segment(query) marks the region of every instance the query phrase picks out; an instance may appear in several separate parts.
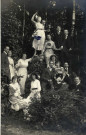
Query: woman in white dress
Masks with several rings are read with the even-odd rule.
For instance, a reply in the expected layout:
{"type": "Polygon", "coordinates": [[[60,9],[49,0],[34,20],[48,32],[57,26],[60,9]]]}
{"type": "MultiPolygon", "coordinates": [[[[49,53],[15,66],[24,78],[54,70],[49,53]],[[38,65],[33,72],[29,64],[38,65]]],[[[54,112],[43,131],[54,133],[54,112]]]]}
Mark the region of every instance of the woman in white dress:
{"type": "Polygon", "coordinates": [[[23,54],[22,59],[19,59],[17,64],[16,65],[17,71],[17,75],[20,76],[21,76],[21,78],[19,82],[21,89],[21,94],[23,95],[24,94],[25,86],[26,81],[28,73],[27,75],[27,71],[28,63],[29,62],[31,61],[31,57],[30,59],[26,59],[27,57],[27,55],[25,54],[23,54]]]}
{"type": "Polygon", "coordinates": [[[33,46],[34,50],[35,48],[35,56],[38,49],[39,52],[40,50],[41,52],[41,54],[44,47],[45,39],[45,29],[43,23],[41,23],[41,19],[42,21],[41,17],[37,16],[37,11],[32,17],[31,21],[35,24],[35,27],[36,29],[32,36],[34,37],[33,44],[32,42],[33,46]],[[35,16],[36,18],[37,21],[35,21],[35,16]]]}
{"type": "Polygon", "coordinates": [[[24,109],[28,107],[29,105],[27,97],[25,100],[22,96],[21,98],[21,95],[20,86],[17,81],[17,76],[13,76],[12,78],[12,82],[13,83],[9,84],[9,100],[11,104],[11,109],[16,110],[14,111],[19,111],[20,109],[24,109]]]}
{"type": "Polygon", "coordinates": [[[32,75],[31,87],[30,90],[31,92],[29,96],[27,97],[29,104],[33,101],[31,100],[34,100],[36,98],[38,100],[40,100],[41,96],[40,91],[41,91],[41,87],[40,82],[37,78],[37,76],[34,72],[32,75]]]}
{"type": "Polygon", "coordinates": [[[50,58],[53,54],[54,56],[54,50],[58,50],[55,45],[55,44],[51,39],[51,35],[47,35],[47,41],[45,43],[44,50],[43,50],[46,61],[47,67],[49,67],[49,64],[50,58]]]}
{"type": "Polygon", "coordinates": [[[9,68],[10,70],[10,80],[12,80],[12,78],[15,74],[14,61],[12,58],[12,51],[9,51],[8,54],[9,68]]]}

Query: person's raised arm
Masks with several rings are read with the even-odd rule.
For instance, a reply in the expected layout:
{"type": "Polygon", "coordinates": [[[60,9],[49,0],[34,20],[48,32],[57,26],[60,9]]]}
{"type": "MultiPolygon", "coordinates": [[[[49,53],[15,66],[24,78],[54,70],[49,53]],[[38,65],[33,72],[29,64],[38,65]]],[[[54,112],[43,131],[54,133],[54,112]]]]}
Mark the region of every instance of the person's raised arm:
{"type": "Polygon", "coordinates": [[[37,23],[36,22],[34,19],[37,14],[37,12],[32,16],[31,20],[33,23],[37,23]]]}

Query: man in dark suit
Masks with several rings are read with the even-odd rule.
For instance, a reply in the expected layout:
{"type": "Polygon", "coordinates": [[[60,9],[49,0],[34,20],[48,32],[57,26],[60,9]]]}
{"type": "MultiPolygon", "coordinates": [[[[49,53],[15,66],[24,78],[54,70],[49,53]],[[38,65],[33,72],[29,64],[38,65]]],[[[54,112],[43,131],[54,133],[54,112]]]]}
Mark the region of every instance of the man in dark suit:
{"type": "Polygon", "coordinates": [[[64,35],[63,44],[61,48],[62,48],[62,52],[63,62],[66,61],[70,63],[70,51],[72,50],[71,41],[70,39],[68,30],[64,30],[64,35]]]}
{"type": "Polygon", "coordinates": [[[69,65],[66,61],[64,64],[64,82],[65,82],[70,85],[72,84],[72,77],[73,75],[71,69],[70,70],[69,65]]]}
{"type": "Polygon", "coordinates": [[[2,76],[6,78],[5,82],[8,83],[9,83],[9,72],[10,74],[9,65],[8,56],[7,55],[9,51],[9,47],[7,45],[4,49],[4,50],[1,56],[1,72],[2,76]]]}
{"type": "Polygon", "coordinates": [[[55,72],[55,70],[53,68],[53,63],[54,62],[50,61],[49,66],[48,68],[45,68],[42,74],[40,80],[41,78],[41,82],[42,90],[43,92],[47,90],[53,90],[54,88],[53,83],[55,72]]]}

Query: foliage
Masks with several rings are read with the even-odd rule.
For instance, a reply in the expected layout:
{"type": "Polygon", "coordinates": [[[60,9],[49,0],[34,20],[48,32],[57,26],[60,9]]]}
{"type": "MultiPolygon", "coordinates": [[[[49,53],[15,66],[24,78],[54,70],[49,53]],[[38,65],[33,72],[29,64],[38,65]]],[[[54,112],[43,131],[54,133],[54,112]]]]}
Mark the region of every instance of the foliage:
{"type": "Polygon", "coordinates": [[[51,91],[45,91],[45,93],[42,93],[41,104],[40,102],[36,100],[36,101],[32,103],[29,109],[30,121],[33,123],[41,122],[43,125],[44,126],[51,125],[56,127],[59,123],[63,126],[67,125],[66,124],[70,125],[69,124],[72,126],[75,126],[80,125],[81,121],[83,118],[83,113],[81,111],[82,103],[83,99],[77,94],[75,90],[70,91],[67,86],[68,85],[64,84],[63,85],[60,89],[51,91]]]}

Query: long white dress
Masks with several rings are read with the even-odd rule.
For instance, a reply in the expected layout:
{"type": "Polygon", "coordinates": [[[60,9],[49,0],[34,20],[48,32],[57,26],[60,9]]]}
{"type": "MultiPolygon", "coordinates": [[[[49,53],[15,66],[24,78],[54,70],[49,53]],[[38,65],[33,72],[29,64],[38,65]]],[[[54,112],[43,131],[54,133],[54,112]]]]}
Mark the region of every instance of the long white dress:
{"type": "Polygon", "coordinates": [[[18,76],[22,76],[22,78],[21,78],[19,83],[20,85],[21,90],[21,94],[24,94],[25,87],[25,83],[27,78],[27,72],[28,62],[32,61],[31,60],[31,57],[30,59],[22,60],[24,59],[19,59],[17,64],[16,67],[17,69],[18,67],[17,74],[18,76]]]}
{"type": "Polygon", "coordinates": [[[12,78],[15,74],[14,61],[11,57],[8,57],[9,64],[10,74],[10,79],[12,79],[12,78]]]}
{"type": "Polygon", "coordinates": [[[9,100],[11,104],[11,108],[16,111],[20,111],[19,110],[24,108],[28,106],[28,99],[27,98],[25,99],[21,97],[20,87],[18,83],[16,82],[15,84],[11,83],[9,86],[9,100]]]}
{"type": "Polygon", "coordinates": [[[36,30],[33,35],[34,35],[34,39],[32,45],[33,43],[33,48],[36,50],[43,50],[45,41],[45,34],[44,25],[39,22],[36,22],[35,24],[36,30]],[[41,37],[40,38],[40,39],[37,38],[41,37]]]}

